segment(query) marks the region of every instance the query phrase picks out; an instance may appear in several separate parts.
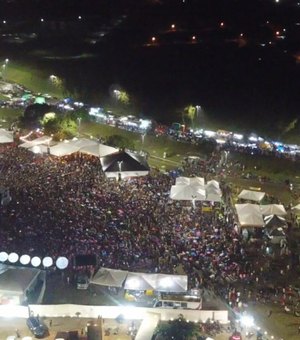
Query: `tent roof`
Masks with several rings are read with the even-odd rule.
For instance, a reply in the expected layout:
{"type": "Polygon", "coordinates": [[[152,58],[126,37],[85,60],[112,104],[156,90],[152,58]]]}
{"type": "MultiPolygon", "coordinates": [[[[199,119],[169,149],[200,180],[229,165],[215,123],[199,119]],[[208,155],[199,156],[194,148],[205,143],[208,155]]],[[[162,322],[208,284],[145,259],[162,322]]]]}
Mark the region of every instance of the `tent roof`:
{"type": "Polygon", "coordinates": [[[97,144],[93,145],[87,145],[81,148],[79,152],[84,153],[92,155],[98,157],[104,157],[110,154],[118,152],[119,150],[113,147],[102,144],[97,144]]]}
{"type": "Polygon", "coordinates": [[[274,228],[280,227],[287,226],[287,224],[286,220],[282,217],[275,215],[269,215],[271,216],[267,216],[263,219],[265,220],[266,227],[276,227],[274,228]]]}
{"type": "Polygon", "coordinates": [[[159,274],[137,273],[133,273],[129,272],[125,284],[124,288],[131,290],[143,290],[152,289],[157,291],[166,292],[186,292],[187,290],[188,279],[186,275],[175,275],[159,274]]]}
{"type": "Polygon", "coordinates": [[[260,209],[259,205],[255,204],[251,204],[247,203],[249,204],[236,204],[235,206],[241,227],[262,227],[264,226],[264,222],[260,209]]]}
{"type": "Polygon", "coordinates": [[[261,205],[260,207],[262,214],[266,216],[267,215],[274,215],[283,216],[287,215],[287,213],[283,205],[279,204],[269,204],[265,205],[261,205]]]}
{"type": "Polygon", "coordinates": [[[104,286],[118,287],[122,287],[123,284],[128,274],[128,271],[118,270],[106,268],[100,268],[98,271],[91,280],[90,282],[94,284],[96,284],[104,286]]]}
{"type": "Polygon", "coordinates": [[[13,138],[13,133],[9,131],[2,128],[0,128],[0,144],[3,143],[12,143],[14,139],[13,138]]]}
{"type": "Polygon", "coordinates": [[[145,171],[149,171],[149,167],[145,159],[140,156],[130,152],[126,152],[122,151],[123,152],[118,152],[111,154],[105,156],[100,158],[102,168],[104,172],[112,172],[116,173],[132,171],[133,172],[145,171]]]}
{"type": "Polygon", "coordinates": [[[300,213],[300,203],[296,205],[297,206],[292,207],[293,212],[298,213],[300,213]]]}
{"type": "Polygon", "coordinates": [[[133,273],[129,272],[127,277],[124,288],[130,290],[155,290],[155,280],[153,276],[154,274],[137,273],[133,273]]]}
{"type": "Polygon", "coordinates": [[[3,291],[7,291],[19,293],[19,294],[25,292],[25,291],[31,283],[34,278],[40,273],[40,269],[30,268],[17,268],[7,267],[7,270],[3,271],[0,275],[0,290],[3,291]]]}
{"type": "Polygon", "coordinates": [[[208,188],[212,187],[220,189],[218,188],[220,188],[219,183],[219,182],[215,180],[211,180],[207,182],[206,187],[208,188]]]}
{"type": "Polygon", "coordinates": [[[238,196],[238,198],[246,200],[250,200],[252,201],[259,202],[264,198],[265,194],[264,192],[255,191],[247,190],[242,190],[242,191],[238,196]]]}
{"type": "Polygon", "coordinates": [[[204,188],[200,186],[190,185],[173,185],[171,188],[170,194],[170,198],[174,200],[194,200],[192,199],[199,200],[204,200],[206,199],[206,195],[205,190],[204,188]]]}
{"type": "Polygon", "coordinates": [[[157,274],[157,279],[155,291],[168,292],[186,292],[188,288],[188,279],[186,275],[173,275],[161,274],[157,274]]]}
{"type": "Polygon", "coordinates": [[[176,180],[176,185],[192,185],[203,186],[204,188],[205,182],[204,178],[200,177],[177,177],[176,180]]]}
{"type": "Polygon", "coordinates": [[[48,142],[50,145],[50,142],[54,145],[52,141],[52,137],[43,135],[45,136],[42,136],[30,141],[27,141],[18,146],[20,147],[27,148],[31,148],[36,145],[47,144],[48,146],[48,142]]]}

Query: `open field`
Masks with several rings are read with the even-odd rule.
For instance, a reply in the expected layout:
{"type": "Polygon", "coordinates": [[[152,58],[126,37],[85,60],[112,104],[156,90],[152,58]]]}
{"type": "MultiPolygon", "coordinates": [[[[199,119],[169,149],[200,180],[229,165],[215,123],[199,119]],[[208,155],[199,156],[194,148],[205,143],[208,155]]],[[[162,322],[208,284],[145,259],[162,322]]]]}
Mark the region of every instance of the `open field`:
{"type": "Polygon", "coordinates": [[[24,86],[30,90],[36,93],[47,93],[53,96],[61,98],[64,92],[63,87],[55,85],[50,79],[50,75],[46,72],[28,65],[24,65],[14,60],[10,60],[6,67],[5,76],[5,80],[20,84],[24,86]]]}

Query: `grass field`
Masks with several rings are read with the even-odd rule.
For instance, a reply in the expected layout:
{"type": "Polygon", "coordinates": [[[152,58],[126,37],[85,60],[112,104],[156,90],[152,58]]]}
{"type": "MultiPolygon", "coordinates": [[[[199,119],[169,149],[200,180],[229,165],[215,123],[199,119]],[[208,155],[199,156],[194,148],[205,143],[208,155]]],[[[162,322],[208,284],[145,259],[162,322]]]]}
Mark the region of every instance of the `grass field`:
{"type": "Polygon", "coordinates": [[[13,60],[10,60],[6,67],[5,74],[5,80],[20,84],[24,86],[35,93],[47,93],[58,98],[62,98],[64,90],[61,86],[56,86],[50,79],[50,75],[45,71],[26,65],[20,63],[13,60]]]}
{"type": "Polygon", "coordinates": [[[22,109],[1,108],[0,108],[0,127],[3,128],[9,128],[12,123],[18,119],[18,118],[22,113],[22,109]]]}

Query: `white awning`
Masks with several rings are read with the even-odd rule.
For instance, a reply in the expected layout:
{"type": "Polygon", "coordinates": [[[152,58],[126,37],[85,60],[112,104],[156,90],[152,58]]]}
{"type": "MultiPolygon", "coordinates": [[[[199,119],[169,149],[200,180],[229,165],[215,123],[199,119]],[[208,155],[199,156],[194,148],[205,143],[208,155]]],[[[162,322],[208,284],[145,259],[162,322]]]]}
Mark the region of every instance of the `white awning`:
{"type": "Polygon", "coordinates": [[[90,283],[91,283],[104,286],[117,287],[122,287],[125,280],[128,274],[128,271],[118,270],[106,268],[100,268],[98,271],[90,281],[90,283]]]}
{"type": "Polygon", "coordinates": [[[262,214],[260,210],[260,206],[256,204],[236,204],[235,206],[237,213],[239,221],[241,227],[262,227],[264,226],[264,222],[262,214]]]}
{"type": "Polygon", "coordinates": [[[238,196],[238,198],[242,199],[247,200],[258,202],[259,202],[264,198],[265,194],[264,192],[255,191],[247,190],[242,190],[242,191],[238,196]]]}
{"type": "Polygon", "coordinates": [[[171,187],[170,196],[170,198],[174,200],[191,200],[202,201],[206,199],[206,193],[204,188],[200,186],[190,185],[175,185],[171,187]]]}
{"type": "Polygon", "coordinates": [[[176,185],[194,185],[202,187],[204,187],[205,183],[205,182],[204,178],[200,177],[177,177],[176,180],[176,185]]]}
{"type": "Polygon", "coordinates": [[[260,207],[262,215],[266,216],[268,215],[272,215],[283,216],[287,215],[287,213],[283,205],[279,204],[269,204],[265,205],[261,205],[260,207]]]}
{"type": "Polygon", "coordinates": [[[7,130],[1,128],[0,131],[0,144],[3,143],[12,143],[14,139],[13,138],[13,133],[7,130]]]}

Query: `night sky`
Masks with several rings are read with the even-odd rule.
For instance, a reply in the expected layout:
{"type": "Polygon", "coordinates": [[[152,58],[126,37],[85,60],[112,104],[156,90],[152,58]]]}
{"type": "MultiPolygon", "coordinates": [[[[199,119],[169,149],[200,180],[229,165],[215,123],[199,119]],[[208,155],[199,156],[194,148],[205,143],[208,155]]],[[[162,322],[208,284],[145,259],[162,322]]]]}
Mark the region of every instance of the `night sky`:
{"type": "MultiPolygon", "coordinates": [[[[172,121],[179,119],[182,108],[189,104],[200,105],[211,118],[238,126],[249,125],[255,127],[270,126],[275,133],[288,121],[299,116],[300,60],[300,44],[300,6],[297,1],[288,0],[279,2],[266,0],[241,1],[237,0],[172,0],[168,1],[92,0],[79,1],[75,0],[18,0],[14,1],[0,1],[1,20],[7,20],[6,25],[0,25],[2,32],[12,31],[16,34],[36,32],[38,37],[35,41],[25,42],[16,46],[2,37],[1,46],[7,48],[16,56],[21,50],[28,60],[36,58],[35,50],[44,50],[47,55],[58,53],[89,53],[94,56],[89,60],[49,63],[46,66],[58,71],[68,79],[67,84],[85,99],[99,104],[109,96],[109,89],[116,84],[128,91],[132,98],[137,112],[152,116],[161,121],[172,121]],[[64,28],[58,31],[54,22],[65,22],[64,28]],[[78,22],[79,14],[83,19],[78,22]],[[40,18],[45,20],[42,26],[40,18]]],[[[46,62],[40,58],[35,63],[46,62]]]]}

